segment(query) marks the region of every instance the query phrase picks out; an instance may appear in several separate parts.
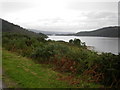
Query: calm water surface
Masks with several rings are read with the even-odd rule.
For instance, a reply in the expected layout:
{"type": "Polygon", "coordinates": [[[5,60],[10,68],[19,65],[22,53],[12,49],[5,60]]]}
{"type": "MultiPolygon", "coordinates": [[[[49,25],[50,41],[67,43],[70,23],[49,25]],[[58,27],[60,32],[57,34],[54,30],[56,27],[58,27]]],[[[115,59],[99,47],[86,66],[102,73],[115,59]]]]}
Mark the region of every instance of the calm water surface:
{"type": "Polygon", "coordinates": [[[95,51],[100,52],[110,52],[114,54],[118,54],[118,42],[119,38],[115,38],[105,37],[93,37],[79,36],[49,36],[49,38],[47,39],[56,40],[54,41],[62,40],[67,42],[71,39],[77,38],[81,40],[81,41],[86,43],[87,46],[93,46],[95,51]]]}

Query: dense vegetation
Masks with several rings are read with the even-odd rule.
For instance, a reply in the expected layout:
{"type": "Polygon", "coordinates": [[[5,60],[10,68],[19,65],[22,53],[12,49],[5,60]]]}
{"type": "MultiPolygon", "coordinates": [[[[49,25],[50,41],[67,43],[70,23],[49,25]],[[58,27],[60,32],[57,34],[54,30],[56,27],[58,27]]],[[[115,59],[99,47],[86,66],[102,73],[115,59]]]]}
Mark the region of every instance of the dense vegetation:
{"type": "Polygon", "coordinates": [[[30,37],[26,35],[10,33],[8,34],[4,33],[6,34],[3,34],[3,47],[10,51],[15,52],[16,52],[21,55],[30,58],[32,58],[32,60],[38,63],[47,63],[53,65],[54,70],[58,70],[56,71],[71,73],[71,75],[75,75],[81,76],[84,81],[89,82],[99,83],[105,85],[105,86],[118,87],[120,86],[120,70],[119,72],[120,64],[120,60],[118,59],[120,56],[120,55],[116,55],[109,53],[103,53],[100,55],[97,54],[97,53],[86,49],[86,47],[85,43],[83,43],[78,39],[70,40],[69,43],[62,41],[58,41],[58,42],[50,40],[45,40],[44,38],[38,37],[30,37]]]}

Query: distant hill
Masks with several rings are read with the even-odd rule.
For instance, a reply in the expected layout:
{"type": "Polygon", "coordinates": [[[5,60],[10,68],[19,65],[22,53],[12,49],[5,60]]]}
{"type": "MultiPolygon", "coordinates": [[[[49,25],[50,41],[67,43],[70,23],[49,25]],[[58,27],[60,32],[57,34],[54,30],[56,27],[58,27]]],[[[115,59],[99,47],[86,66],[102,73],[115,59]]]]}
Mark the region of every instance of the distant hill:
{"type": "Polygon", "coordinates": [[[115,26],[113,27],[107,27],[96,30],[92,31],[79,32],[74,35],[78,36],[93,36],[106,37],[118,37],[118,27],[120,30],[120,26],[115,26]]]}
{"type": "Polygon", "coordinates": [[[25,35],[37,37],[38,36],[46,37],[47,39],[47,36],[46,35],[39,32],[40,33],[31,32],[33,31],[28,31],[28,30],[23,28],[19,26],[14,24],[2,19],[0,19],[1,22],[2,20],[2,33],[8,33],[6,32],[15,33],[24,34],[25,35]]]}
{"type": "Polygon", "coordinates": [[[63,32],[51,31],[46,31],[33,29],[29,29],[27,30],[32,31],[38,33],[40,32],[44,34],[48,35],[61,34],[71,34],[71,32],[63,32]]]}

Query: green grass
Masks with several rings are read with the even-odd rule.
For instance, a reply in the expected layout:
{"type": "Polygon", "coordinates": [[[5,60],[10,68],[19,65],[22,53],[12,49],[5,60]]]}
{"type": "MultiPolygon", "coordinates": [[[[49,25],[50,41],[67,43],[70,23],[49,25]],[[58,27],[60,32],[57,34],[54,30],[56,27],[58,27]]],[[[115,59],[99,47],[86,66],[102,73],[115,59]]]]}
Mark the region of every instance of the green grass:
{"type": "Polygon", "coordinates": [[[4,75],[3,74],[3,79],[8,88],[19,88],[17,87],[22,88],[69,88],[78,87],[76,86],[81,87],[85,87],[86,85],[90,87],[97,87],[100,86],[95,84],[89,83],[84,83],[84,82],[79,85],[75,86],[77,85],[70,85],[68,82],[57,80],[58,76],[59,73],[54,71],[51,69],[41,64],[37,64],[35,63],[31,60],[21,56],[17,55],[5,50],[3,50],[3,57],[2,57],[4,75]]]}
{"type": "Polygon", "coordinates": [[[2,79],[2,48],[0,44],[0,82],[2,79]]]}
{"type": "MultiPolygon", "coordinates": [[[[17,85],[18,86],[22,88],[29,88],[27,87],[32,88],[51,88],[55,87],[56,88],[65,87],[69,87],[71,86],[66,84],[66,83],[56,80],[57,73],[52,70],[51,70],[47,68],[41,66],[43,65],[39,64],[36,64],[31,60],[24,58],[20,56],[14,55],[16,54],[11,54],[10,52],[3,50],[3,68],[5,75],[7,75],[10,79],[11,77],[11,80],[7,78],[7,80],[10,84],[10,81],[15,82],[17,85]]],[[[10,87],[14,87],[12,86],[7,86],[10,87]]]]}

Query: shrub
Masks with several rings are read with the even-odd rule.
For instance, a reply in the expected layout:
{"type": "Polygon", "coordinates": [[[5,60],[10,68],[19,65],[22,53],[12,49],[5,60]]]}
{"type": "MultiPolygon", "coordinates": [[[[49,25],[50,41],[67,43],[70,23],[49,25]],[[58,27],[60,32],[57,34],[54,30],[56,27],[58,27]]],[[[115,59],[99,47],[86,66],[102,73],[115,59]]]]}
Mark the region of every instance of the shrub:
{"type": "Polygon", "coordinates": [[[69,43],[79,46],[81,46],[81,40],[80,39],[76,39],[76,37],[73,41],[72,39],[68,41],[70,42],[69,43]]]}
{"type": "Polygon", "coordinates": [[[100,62],[98,62],[102,65],[101,66],[100,70],[101,68],[100,72],[104,73],[104,79],[102,83],[105,85],[109,85],[118,87],[120,84],[120,72],[119,67],[120,69],[120,65],[119,54],[118,56],[110,53],[103,53],[101,56],[100,62]]]}
{"type": "Polygon", "coordinates": [[[81,42],[81,41],[82,40],[78,39],[75,38],[74,40],[70,39],[69,42],[72,46],[73,45],[80,47],[86,48],[86,46],[85,42],[81,42]]]}
{"type": "Polygon", "coordinates": [[[47,60],[47,61],[51,60],[51,57],[53,60],[53,57],[57,56],[56,59],[61,59],[58,57],[64,57],[68,50],[69,49],[65,46],[61,44],[59,44],[55,43],[57,44],[53,43],[55,44],[52,43],[48,45],[45,45],[41,47],[36,48],[32,55],[32,58],[34,58],[38,60],[39,62],[39,60],[42,61],[40,60],[45,61],[47,60]],[[46,60],[44,60],[44,59],[45,59],[46,60]]]}

